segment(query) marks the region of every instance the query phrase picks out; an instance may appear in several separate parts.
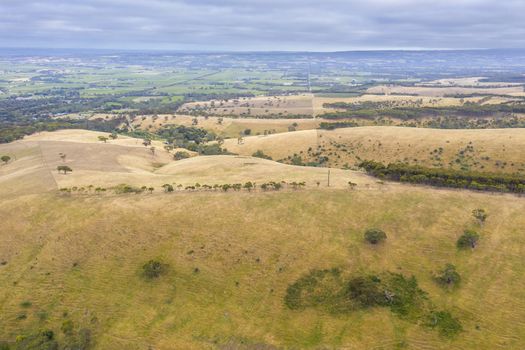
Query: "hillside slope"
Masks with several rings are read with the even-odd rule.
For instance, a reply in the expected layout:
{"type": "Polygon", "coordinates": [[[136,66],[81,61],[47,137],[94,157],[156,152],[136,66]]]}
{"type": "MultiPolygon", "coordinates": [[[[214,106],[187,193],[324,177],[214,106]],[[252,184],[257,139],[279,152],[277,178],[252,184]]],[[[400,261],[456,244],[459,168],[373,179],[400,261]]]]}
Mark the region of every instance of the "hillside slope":
{"type": "Polygon", "coordinates": [[[228,150],[239,154],[250,155],[259,150],[277,160],[295,155],[300,155],[304,162],[319,160],[320,155],[328,158],[327,165],[335,167],[352,166],[362,160],[374,160],[386,163],[395,162],[406,162],[410,164],[432,167],[451,167],[455,169],[472,170],[488,172],[525,173],[525,129],[496,129],[462,130],[433,129],[396,127],[361,127],[337,129],[332,131],[320,130],[308,130],[276,135],[246,137],[241,145],[235,140],[227,140],[224,145],[228,150]]]}

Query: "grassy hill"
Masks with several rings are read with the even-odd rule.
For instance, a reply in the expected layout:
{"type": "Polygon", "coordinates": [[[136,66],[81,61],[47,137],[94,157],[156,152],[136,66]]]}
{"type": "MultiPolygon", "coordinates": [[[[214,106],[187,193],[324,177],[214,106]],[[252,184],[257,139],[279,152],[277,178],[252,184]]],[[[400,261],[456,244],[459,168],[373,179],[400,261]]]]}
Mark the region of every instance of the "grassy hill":
{"type": "Polygon", "coordinates": [[[319,161],[319,157],[329,157],[325,165],[336,167],[353,166],[361,160],[374,160],[386,163],[399,162],[430,167],[440,167],[488,172],[525,173],[525,160],[522,153],[525,148],[525,134],[523,129],[492,129],[468,130],[428,129],[380,126],[382,127],[363,127],[336,129],[332,131],[320,130],[310,130],[274,135],[245,137],[243,144],[238,144],[236,140],[227,140],[224,147],[233,152],[250,156],[259,149],[276,160],[285,159],[294,155],[301,156],[304,163],[319,161]]]}
{"type": "MultiPolygon", "coordinates": [[[[380,183],[357,171],[332,169],[332,187],[316,186],[316,179],[325,180],[326,169],[292,166],[249,157],[225,156],[197,157],[175,162],[160,148],[155,155],[134,139],[122,138],[105,144],[97,141],[98,134],[79,130],[37,135],[15,143],[0,146],[0,154],[13,154],[14,161],[0,167],[0,216],[1,227],[0,264],[0,340],[21,344],[42,330],[52,330],[60,346],[89,337],[90,349],[296,349],[300,348],[415,349],[515,349],[523,347],[525,335],[524,249],[525,201],[521,197],[380,183]],[[293,310],[284,303],[291,285],[312,275],[312,271],[337,268],[344,282],[348,276],[384,275],[389,272],[415,278],[420,289],[426,292],[425,307],[446,312],[459,321],[463,330],[452,338],[431,327],[427,313],[412,313],[402,316],[386,307],[328,309],[322,305],[336,296],[329,293],[330,279],[310,291],[320,297],[319,304],[293,310]],[[158,186],[164,182],[192,184],[274,180],[307,181],[305,189],[276,191],[178,191],[167,195],[158,188],[151,194],[63,195],[56,190],[61,187],[125,183],[158,186]],[[442,287],[434,278],[447,262],[455,265],[462,279],[457,287],[442,287]],[[468,228],[481,234],[476,249],[458,250],[456,240],[468,228]],[[365,243],[364,231],[375,226],[386,232],[387,240],[377,246],[365,243]],[[158,278],[146,278],[143,267],[150,260],[162,263],[158,278]],[[63,176],[54,170],[62,161],[57,152],[67,152],[66,162],[74,172],[63,176]],[[483,208],[490,215],[482,226],[470,214],[476,208],[483,208]],[[355,190],[346,189],[348,180],[357,183],[355,190]]],[[[290,142],[281,144],[293,150],[299,132],[290,134],[290,142]]]]}

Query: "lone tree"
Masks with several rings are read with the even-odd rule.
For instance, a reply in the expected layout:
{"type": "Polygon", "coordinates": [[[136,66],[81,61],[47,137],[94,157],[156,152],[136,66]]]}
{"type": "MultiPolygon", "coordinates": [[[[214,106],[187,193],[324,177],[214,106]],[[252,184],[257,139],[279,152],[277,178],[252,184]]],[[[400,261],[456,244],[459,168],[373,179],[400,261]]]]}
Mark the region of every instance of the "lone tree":
{"type": "Polygon", "coordinates": [[[67,174],[67,172],[72,172],[73,170],[68,166],[64,166],[64,165],[62,166],[58,166],[57,168],[58,172],[64,172],[62,173],[67,174]]]}
{"type": "Polygon", "coordinates": [[[112,132],[114,133],[111,133],[108,137],[114,140],[118,138],[118,134],[116,132],[112,132]]]}
{"type": "Polygon", "coordinates": [[[348,183],[350,189],[353,190],[357,185],[357,184],[350,181],[348,183]]]}
{"type": "Polygon", "coordinates": [[[365,240],[372,244],[377,244],[385,240],[387,237],[384,231],[381,230],[376,228],[374,228],[366,230],[365,235],[364,233],[365,240]]]}
{"type": "Polygon", "coordinates": [[[3,163],[4,161],[4,164],[7,164],[11,159],[11,157],[6,155],[5,155],[0,158],[3,163]]]}
{"type": "Polygon", "coordinates": [[[63,162],[65,162],[67,155],[64,153],[59,153],[59,155],[63,162]]]}
{"type": "Polygon", "coordinates": [[[103,142],[106,143],[107,143],[108,139],[108,137],[102,136],[98,136],[98,140],[103,142]]]}
{"type": "Polygon", "coordinates": [[[436,279],[440,284],[445,285],[451,286],[452,285],[457,285],[460,281],[461,279],[459,274],[456,270],[455,266],[451,264],[446,264],[443,270],[442,269],[436,277],[436,279]]]}
{"type": "Polygon", "coordinates": [[[473,215],[475,219],[477,219],[481,227],[487,218],[488,216],[488,215],[484,209],[475,209],[472,211],[472,215],[473,215]]]}
{"type": "Polygon", "coordinates": [[[151,145],[151,140],[149,139],[143,139],[143,140],[142,144],[147,147],[147,146],[151,145]]]}
{"type": "Polygon", "coordinates": [[[463,234],[461,235],[457,241],[457,247],[461,249],[471,248],[475,248],[480,237],[478,233],[472,230],[465,230],[463,234]]]}
{"type": "Polygon", "coordinates": [[[175,160],[180,160],[185,159],[190,157],[190,154],[187,152],[183,151],[179,151],[175,153],[173,157],[174,157],[175,160]]]}
{"type": "Polygon", "coordinates": [[[160,262],[160,261],[155,260],[151,260],[149,261],[143,265],[143,276],[149,279],[152,279],[160,277],[166,271],[167,267],[167,265],[160,262]]]}

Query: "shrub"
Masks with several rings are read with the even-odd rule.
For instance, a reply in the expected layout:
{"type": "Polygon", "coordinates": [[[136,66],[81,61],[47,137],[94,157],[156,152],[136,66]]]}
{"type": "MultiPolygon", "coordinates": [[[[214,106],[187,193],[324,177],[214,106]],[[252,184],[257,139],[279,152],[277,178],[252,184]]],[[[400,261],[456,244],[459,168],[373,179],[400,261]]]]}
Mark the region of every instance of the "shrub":
{"type": "Polygon", "coordinates": [[[450,264],[446,264],[443,270],[439,272],[439,273],[436,277],[436,279],[440,284],[445,285],[455,285],[459,284],[461,278],[454,265],[450,264]]]}
{"type": "Polygon", "coordinates": [[[179,151],[174,154],[174,159],[176,160],[180,160],[185,159],[190,157],[190,154],[187,152],[183,151],[179,151]]]}
{"type": "Polygon", "coordinates": [[[142,191],[142,189],[126,184],[121,184],[114,187],[114,192],[117,194],[136,193],[141,193],[142,191]]]}
{"type": "Polygon", "coordinates": [[[267,155],[261,150],[258,150],[252,154],[252,157],[256,157],[265,159],[272,160],[272,157],[267,155]]]}
{"type": "Polygon", "coordinates": [[[364,233],[365,240],[372,244],[377,244],[385,240],[387,237],[384,231],[381,230],[376,228],[374,228],[366,230],[365,235],[364,233]]]}
{"type": "Polygon", "coordinates": [[[476,209],[472,211],[472,214],[479,222],[481,226],[485,221],[488,216],[484,209],[476,209]]]}
{"type": "Polygon", "coordinates": [[[385,305],[386,303],[385,295],[383,293],[381,289],[380,279],[376,276],[362,276],[356,277],[352,279],[348,282],[347,290],[349,298],[355,301],[362,307],[369,307],[374,306],[385,305]]]}
{"type": "Polygon", "coordinates": [[[437,328],[441,336],[448,337],[455,337],[458,333],[462,331],[463,329],[458,319],[454,318],[449,312],[443,311],[435,311],[430,314],[428,318],[427,325],[432,328],[437,328]]]}
{"type": "Polygon", "coordinates": [[[459,238],[457,241],[457,247],[461,249],[471,248],[475,248],[479,239],[479,234],[476,232],[472,230],[466,230],[459,238]]]}
{"type": "Polygon", "coordinates": [[[0,158],[2,162],[4,162],[6,165],[11,159],[11,157],[9,156],[3,155],[5,156],[3,156],[0,158]]]}
{"type": "Polygon", "coordinates": [[[159,261],[155,260],[151,260],[149,261],[143,265],[143,274],[146,278],[150,279],[154,279],[159,277],[163,274],[165,273],[167,266],[159,261]]]}
{"type": "Polygon", "coordinates": [[[71,335],[73,332],[74,326],[72,321],[70,320],[64,320],[61,326],[61,331],[66,335],[71,335]]]}
{"type": "Polygon", "coordinates": [[[30,301],[22,301],[24,302],[20,303],[20,306],[23,308],[28,308],[32,306],[32,302],[30,301]]]}
{"type": "Polygon", "coordinates": [[[26,336],[17,337],[17,340],[14,349],[17,350],[58,350],[59,346],[57,342],[54,338],[54,333],[50,330],[44,330],[44,331],[26,336]]]}

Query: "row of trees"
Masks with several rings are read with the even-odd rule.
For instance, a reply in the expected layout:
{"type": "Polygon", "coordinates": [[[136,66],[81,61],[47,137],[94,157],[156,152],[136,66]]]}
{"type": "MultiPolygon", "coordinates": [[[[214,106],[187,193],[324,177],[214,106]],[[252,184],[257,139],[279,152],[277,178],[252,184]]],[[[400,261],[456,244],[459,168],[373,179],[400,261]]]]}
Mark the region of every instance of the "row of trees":
{"type": "MultiPolygon", "coordinates": [[[[282,189],[289,188],[296,190],[302,189],[306,186],[306,182],[288,182],[284,181],[278,182],[266,182],[259,185],[254,182],[249,181],[244,183],[224,184],[218,184],[210,185],[197,183],[194,185],[170,184],[165,184],[161,186],[163,193],[171,193],[177,191],[219,191],[228,192],[229,190],[238,191],[245,190],[249,192],[259,189],[263,191],[278,191],[282,189]]],[[[69,194],[73,193],[86,194],[92,193],[101,194],[110,191],[116,194],[123,194],[132,193],[136,194],[147,193],[153,193],[156,188],[149,186],[138,187],[127,184],[122,184],[110,188],[96,187],[92,185],[82,187],[74,186],[61,188],[59,192],[69,194]]]]}
{"type": "Polygon", "coordinates": [[[522,176],[509,174],[498,174],[458,171],[450,169],[438,169],[426,168],[418,166],[412,166],[401,163],[392,163],[386,166],[380,162],[370,161],[363,161],[358,166],[366,170],[368,174],[383,179],[395,181],[429,185],[439,187],[461,188],[481,191],[508,192],[521,194],[525,193],[525,180],[522,176]]]}

